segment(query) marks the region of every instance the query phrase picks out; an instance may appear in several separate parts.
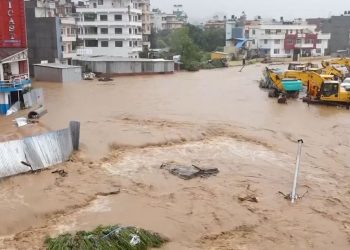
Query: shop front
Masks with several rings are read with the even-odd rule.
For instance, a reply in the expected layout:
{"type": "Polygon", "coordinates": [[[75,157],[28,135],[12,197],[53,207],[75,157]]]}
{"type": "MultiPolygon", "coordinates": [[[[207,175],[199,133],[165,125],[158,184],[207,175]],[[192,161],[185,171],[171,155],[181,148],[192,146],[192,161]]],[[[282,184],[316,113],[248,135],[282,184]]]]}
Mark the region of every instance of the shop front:
{"type": "Polygon", "coordinates": [[[28,57],[28,50],[20,48],[0,48],[0,115],[5,115],[9,108],[17,102],[23,102],[23,94],[25,90],[31,87],[31,81],[29,76],[28,57]]]}

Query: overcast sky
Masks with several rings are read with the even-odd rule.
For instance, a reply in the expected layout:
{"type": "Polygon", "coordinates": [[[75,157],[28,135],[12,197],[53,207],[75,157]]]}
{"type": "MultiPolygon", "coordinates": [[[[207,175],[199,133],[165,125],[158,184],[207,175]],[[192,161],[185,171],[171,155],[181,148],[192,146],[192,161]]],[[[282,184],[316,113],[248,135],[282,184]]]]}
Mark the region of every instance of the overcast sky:
{"type": "Polygon", "coordinates": [[[233,14],[238,15],[244,10],[250,19],[260,14],[264,18],[274,18],[278,19],[283,16],[287,19],[311,17],[327,17],[331,15],[338,15],[344,12],[345,9],[350,11],[350,0],[295,0],[291,1],[281,0],[151,0],[152,8],[158,7],[167,12],[171,12],[173,4],[183,4],[185,12],[186,12],[192,21],[206,19],[211,17],[216,14],[231,16],[233,14]]]}

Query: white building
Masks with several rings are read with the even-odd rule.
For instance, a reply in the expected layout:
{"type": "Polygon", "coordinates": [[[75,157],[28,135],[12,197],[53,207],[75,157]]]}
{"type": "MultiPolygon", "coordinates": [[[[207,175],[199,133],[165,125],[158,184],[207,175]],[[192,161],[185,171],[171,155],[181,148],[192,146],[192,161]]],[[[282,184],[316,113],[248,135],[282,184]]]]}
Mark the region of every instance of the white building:
{"type": "Polygon", "coordinates": [[[151,25],[151,15],[150,4],[150,0],[136,0],[136,1],[138,4],[138,8],[142,10],[142,29],[143,43],[143,47],[150,49],[150,45],[151,25]]]}
{"type": "Polygon", "coordinates": [[[62,50],[63,54],[62,56],[63,60],[66,60],[68,64],[71,64],[71,60],[75,55],[76,57],[76,52],[77,32],[77,28],[75,18],[71,17],[63,17],[65,18],[61,18],[61,30],[62,46],[62,50]]]}
{"type": "Polygon", "coordinates": [[[244,28],[244,37],[250,40],[246,46],[251,50],[256,50],[261,55],[273,57],[291,57],[298,54],[302,56],[324,56],[326,52],[331,35],[329,34],[323,34],[316,31],[316,25],[309,25],[301,23],[295,23],[289,22],[279,23],[264,24],[258,24],[246,25],[244,28]]]}
{"type": "Polygon", "coordinates": [[[181,20],[179,20],[177,15],[175,14],[169,14],[165,13],[158,9],[153,9],[151,17],[153,29],[157,32],[157,31],[166,30],[172,30],[182,28],[186,23],[185,21],[181,20]]]}
{"type": "Polygon", "coordinates": [[[90,0],[88,6],[82,8],[78,7],[75,11],[79,14],[79,19],[77,23],[79,30],[78,38],[82,40],[83,44],[82,48],[77,51],[77,55],[103,55],[133,58],[138,58],[139,51],[142,51],[142,10],[138,8],[138,2],[131,0],[90,0]]]}

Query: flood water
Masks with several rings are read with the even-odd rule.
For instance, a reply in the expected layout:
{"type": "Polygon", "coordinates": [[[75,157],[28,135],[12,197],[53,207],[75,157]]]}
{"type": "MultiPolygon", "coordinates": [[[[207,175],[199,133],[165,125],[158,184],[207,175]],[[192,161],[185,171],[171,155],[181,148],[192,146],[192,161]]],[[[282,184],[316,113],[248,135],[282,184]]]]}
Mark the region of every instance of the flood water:
{"type": "Polygon", "coordinates": [[[45,234],[93,228],[99,224],[118,223],[135,225],[163,233],[172,240],[165,249],[349,249],[350,227],[350,184],[350,111],[341,108],[308,105],[299,100],[289,100],[287,105],[278,104],[276,99],[268,98],[267,93],[258,87],[264,65],[257,64],[246,67],[240,74],[239,68],[210,70],[193,73],[183,72],[167,75],[119,77],[110,82],[87,81],[71,84],[36,82],[33,86],[44,88],[48,114],[40,119],[40,124],[17,129],[12,124],[13,117],[0,118],[0,138],[16,138],[30,134],[67,127],[69,120],[81,121],[81,137],[82,149],[78,160],[62,165],[69,173],[68,179],[56,178],[50,173],[45,172],[35,176],[19,176],[0,184],[7,191],[0,203],[0,213],[8,213],[7,217],[0,227],[0,249],[2,236],[15,235],[17,241],[10,238],[2,241],[15,247],[28,246],[28,238],[42,239],[45,234]],[[216,177],[185,182],[158,170],[160,164],[168,161],[220,168],[220,174],[216,177]],[[305,142],[303,149],[300,193],[308,190],[308,195],[294,208],[279,195],[277,191],[289,192],[295,163],[296,141],[302,138],[305,142]],[[259,197],[259,204],[239,204],[236,198],[243,192],[252,192],[259,197]],[[112,187],[121,187],[121,194],[115,197],[102,197],[94,194],[112,187]],[[21,218],[22,224],[15,223],[21,218]]]}
{"type": "MultiPolygon", "coordinates": [[[[59,129],[67,126],[69,120],[79,120],[82,124],[82,142],[88,149],[91,157],[99,157],[105,154],[107,145],[114,142],[125,144],[141,144],[150,140],[153,136],[143,131],[129,131],[125,124],[119,123],[128,119],[141,121],[152,120],[158,121],[163,120],[179,122],[187,122],[199,124],[228,124],[252,129],[265,130],[293,135],[295,138],[308,137],[321,142],[323,137],[332,138],[332,127],[347,125],[349,120],[349,112],[335,107],[308,106],[300,101],[290,101],[288,105],[276,105],[276,100],[267,98],[267,93],[258,88],[258,81],[261,77],[263,65],[254,65],[246,68],[240,74],[236,68],[202,71],[195,73],[178,73],[171,75],[139,76],[133,77],[118,77],[112,82],[92,82],[88,81],[72,84],[42,83],[37,82],[33,86],[45,88],[46,103],[49,113],[41,119],[42,124],[51,129],[59,129]],[[134,137],[135,132],[140,134],[134,137]]],[[[0,130],[6,131],[3,125],[0,130]]],[[[1,119],[0,123],[4,123],[1,119]]]]}

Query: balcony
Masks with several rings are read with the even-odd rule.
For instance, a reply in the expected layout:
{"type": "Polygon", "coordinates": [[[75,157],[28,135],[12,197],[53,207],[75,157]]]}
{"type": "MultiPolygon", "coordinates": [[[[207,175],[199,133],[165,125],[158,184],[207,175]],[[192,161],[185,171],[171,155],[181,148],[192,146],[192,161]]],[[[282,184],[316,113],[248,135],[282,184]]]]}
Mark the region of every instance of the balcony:
{"type": "Polygon", "coordinates": [[[79,26],[115,26],[119,26],[130,27],[128,26],[140,27],[142,26],[142,22],[141,21],[139,22],[121,21],[101,21],[95,20],[97,21],[78,21],[77,24],[79,26]]]}
{"type": "MultiPolygon", "coordinates": [[[[260,35],[260,36],[256,38],[258,38],[262,40],[274,40],[278,39],[282,40],[285,39],[285,34],[265,34],[264,35],[260,35]]],[[[255,35],[251,36],[253,37],[257,37],[255,35]]]]}
{"type": "Polygon", "coordinates": [[[78,13],[83,13],[81,14],[88,13],[124,13],[141,14],[142,14],[142,10],[138,9],[130,8],[130,13],[128,8],[77,8],[76,11],[78,13]]]}
{"type": "Polygon", "coordinates": [[[296,45],[295,43],[295,48],[302,48],[313,49],[314,48],[314,44],[310,43],[312,44],[303,44],[297,43],[296,45]]]}
{"type": "Polygon", "coordinates": [[[63,58],[66,59],[75,57],[77,54],[75,51],[71,51],[69,52],[63,52],[63,58]]]}
{"type": "Polygon", "coordinates": [[[84,34],[77,37],[80,39],[86,39],[105,40],[113,39],[117,40],[119,39],[122,40],[141,40],[142,38],[142,34],[84,34]]]}
{"type": "Polygon", "coordinates": [[[0,92],[5,92],[5,93],[9,92],[20,91],[26,88],[31,86],[32,81],[29,78],[28,74],[24,74],[20,75],[15,75],[11,77],[11,80],[4,81],[0,81],[0,92]]]}
{"type": "Polygon", "coordinates": [[[62,38],[62,42],[74,42],[76,41],[76,37],[75,33],[74,35],[64,35],[63,33],[62,38]]]}

